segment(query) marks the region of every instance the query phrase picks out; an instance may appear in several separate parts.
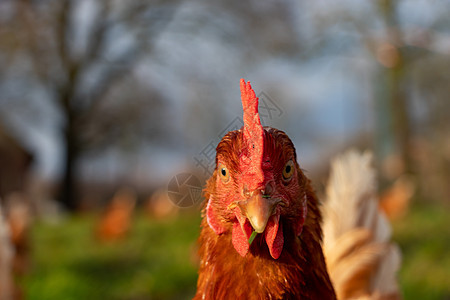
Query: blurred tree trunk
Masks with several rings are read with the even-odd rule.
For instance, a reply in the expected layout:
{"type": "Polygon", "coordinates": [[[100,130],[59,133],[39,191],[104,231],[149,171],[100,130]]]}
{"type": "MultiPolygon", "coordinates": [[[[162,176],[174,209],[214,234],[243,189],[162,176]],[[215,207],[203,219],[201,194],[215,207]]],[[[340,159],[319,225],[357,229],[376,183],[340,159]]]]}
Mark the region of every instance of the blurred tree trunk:
{"type": "MultiPolygon", "coordinates": [[[[385,24],[387,32],[387,41],[380,47],[384,47],[383,51],[378,58],[384,66],[382,71],[381,78],[382,89],[385,90],[382,96],[386,101],[385,105],[379,106],[378,113],[386,116],[379,116],[378,121],[385,120],[389,122],[389,133],[377,135],[382,139],[387,139],[388,146],[392,140],[389,151],[400,158],[402,168],[398,171],[411,173],[413,169],[411,157],[410,126],[410,118],[408,109],[406,83],[405,70],[408,66],[408,62],[403,45],[401,33],[396,14],[396,1],[390,0],[379,0],[378,4],[381,13],[382,19],[385,24]]],[[[386,140],[380,140],[379,144],[386,144],[386,140]]]]}
{"type": "Polygon", "coordinates": [[[64,167],[62,180],[59,197],[60,202],[68,209],[71,211],[77,210],[77,201],[78,203],[76,184],[75,180],[76,176],[76,164],[79,157],[79,151],[77,145],[78,145],[75,125],[73,113],[69,109],[65,110],[66,118],[66,126],[64,132],[64,145],[65,149],[64,167]]]}
{"type": "Polygon", "coordinates": [[[77,136],[78,132],[75,123],[76,113],[73,108],[75,100],[74,98],[77,90],[78,78],[78,71],[80,70],[82,61],[71,58],[68,44],[69,34],[72,26],[70,16],[73,12],[74,6],[74,2],[70,0],[63,0],[58,17],[58,28],[56,31],[55,37],[57,44],[57,51],[60,60],[63,67],[62,72],[63,78],[60,84],[59,93],[56,100],[60,104],[65,123],[63,130],[64,160],[62,181],[60,184],[59,200],[69,211],[76,211],[78,199],[77,199],[75,182],[76,176],[76,163],[78,155],[78,143],[80,140],[77,136]]]}
{"type": "Polygon", "coordinates": [[[411,146],[410,139],[410,121],[408,112],[407,97],[405,89],[405,67],[404,55],[402,49],[398,49],[398,61],[396,65],[387,71],[390,82],[391,83],[389,87],[390,91],[390,98],[391,108],[393,115],[393,128],[397,150],[402,158],[402,162],[405,172],[410,173],[412,169],[410,153],[411,146]]]}
{"type": "MultiPolygon", "coordinates": [[[[40,85],[52,95],[53,104],[60,110],[64,123],[62,130],[62,141],[64,154],[63,167],[58,200],[70,211],[75,211],[78,207],[77,182],[77,164],[80,157],[89,150],[115,141],[113,128],[119,124],[111,120],[111,116],[103,113],[102,109],[108,98],[110,91],[127,78],[142,58],[149,55],[155,39],[171,21],[179,4],[176,0],[170,1],[151,1],[129,0],[123,3],[106,0],[90,1],[90,5],[94,6],[95,14],[82,42],[77,16],[80,12],[80,2],[76,0],[55,0],[41,3],[28,0],[21,0],[16,3],[21,22],[19,27],[24,52],[29,53],[32,64],[32,71],[40,85]],[[109,49],[118,49],[115,54],[108,53],[109,49]],[[84,80],[87,76],[91,76],[89,85],[84,80]],[[125,36],[128,41],[124,46],[123,40],[125,36]]],[[[131,107],[130,103],[124,102],[122,108],[131,107]]],[[[133,117],[129,117],[125,122],[133,122],[133,117]]]]}

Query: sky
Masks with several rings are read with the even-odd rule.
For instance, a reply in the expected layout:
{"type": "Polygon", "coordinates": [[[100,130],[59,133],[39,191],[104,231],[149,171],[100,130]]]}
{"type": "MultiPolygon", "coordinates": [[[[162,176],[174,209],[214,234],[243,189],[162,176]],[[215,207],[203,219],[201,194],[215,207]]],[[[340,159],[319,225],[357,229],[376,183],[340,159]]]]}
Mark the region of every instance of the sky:
{"type": "MultiPolygon", "coordinates": [[[[130,157],[116,149],[106,149],[101,155],[85,157],[82,162],[82,174],[88,178],[106,178],[111,181],[121,172],[131,172],[136,179],[144,182],[152,178],[166,178],[195,163],[194,157],[211,141],[217,142],[216,136],[234,117],[242,115],[239,92],[239,78],[250,80],[257,94],[264,92],[282,109],[282,115],[269,120],[268,124],[286,131],[296,145],[298,156],[305,168],[313,168],[334,150],[343,148],[359,133],[372,131],[374,127],[374,99],[378,66],[369,52],[359,45],[360,36],[344,23],[333,22],[324,33],[319,33],[315,24],[319,18],[328,16],[342,7],[351,7],[350,12],[360,16],[370,13],[371,5],[359,1],[347,0],[338,5],[332,1],[319,1],[312,3],[290,1],[291,9],[288,18],[295,27],[294,33],[302,37],[303,46],[297,55],[261,51],[251,47],[246,50],[239,44],[232,44],[227,37],[242,32],[241,25],[230,12],[214,10],[213,6],[203,5],[196,1],[188,2],[179,8],[174,19],[163,33],[159,35],[155,43],[152,57],[139,64],[132,74],[134,80],[158,90],[163,96],[170,120],[157,126],[167,127],[166,135],[168,140],[178,140],[167,145],[143,140],[139,150],[130,157]],[[208,20],[206,26],[196,26],[194,31],[182,34],[181,29],[191,25],[190,20],[208,20]],[[325,41],[326,45],[317,54],[311,55],[317,45],[325,41]]],[[[13,78],[2,82],[2,87],[6,92],[0,101],[0,105],[6,105],[21,97],[28,97],[32,100],[30,109],[20,109],[20,115],[1,111],[4,122],[35,155],[35,172],[46,178],[57,178],[61,173],[64,153],[61,141],[61,128],[63,121],[57,109],[46,100],[51,96],[37,89],[31,94],[23,95],[13,78]]],[[[400,1],[399,14],[402,27],[431,26],[437,16],[445,12],[444,8],[446,1],[409,1],[400,1]]],[[[81,50],[93,16],[93,1],[83,0],[77,11],[75,21],[81,25],[76,39],[81,50]]],[[[117,48],[108,50],[107,55],[113,55],[128,43],[126,36],[122,35],[122,39],[117,48]]],[[[367,17],[367,21],[375,31],[379,29],[376,20],[367,17]]],[[[445,42],[435,45],[437,51],[446,51],[447,47],[445,42]]],[[[279,24],[279,20],[262,20],[268,22],[279,24]]]]}

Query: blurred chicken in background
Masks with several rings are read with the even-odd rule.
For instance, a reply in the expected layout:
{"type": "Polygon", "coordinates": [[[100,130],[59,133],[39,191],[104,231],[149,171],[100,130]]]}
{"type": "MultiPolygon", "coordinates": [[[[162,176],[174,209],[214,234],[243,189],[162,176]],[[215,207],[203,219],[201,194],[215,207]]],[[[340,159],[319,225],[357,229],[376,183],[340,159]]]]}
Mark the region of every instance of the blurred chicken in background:
{"type": "Polygon", "coordinates": [[[12,299],[13,291],[12,266],[13,265],[14,249],[10,237],[9,226],[5,219],[3,215],[3,210],[0,204],[0,299],[8,300],[12,299]]]}
{"type": "Polygon", "coordinates": [[[116,192],[111,201],[108,205],[98,224],[96,233],[98,238],[103,241],[110,241],[117,240],[124,237],[129,232],[132,217],[136,202],[136,194],[132,189],[126,188],[122,188],[116,192]]]}
{"type": "Polygon", "coordinates": [[[380,196],[379,206],[390,220],[395,220],[405,216],[408,211],[410,203],[415,191],[415,187],[413,183],[411,178],[406,175],[403,175],[394,182],[392,186],[383,191],[380,196]]]}
{"type": "Polygon", "coordinates": [[[152,194],[147,201],[146,206],[146,211],[149,217],[159,219],[167,218],[173,217],[177,215],[179,210],[178,206],[174,205],[174,203],[170,201],[167,191],[163,189],[159,189],[152,193],[152,194]]]}
{"type": "Polygon", "coordinates": [[[30,230],[32,222],[32,213],[30,205],[23,193],[16,192],[6,196],[6,205],[5,207],[7,219],[10,229],[11,239],[15,252],[13,267],[15,273],[21,275],[25,273],[29,266],[30,238],[30,230]]]}

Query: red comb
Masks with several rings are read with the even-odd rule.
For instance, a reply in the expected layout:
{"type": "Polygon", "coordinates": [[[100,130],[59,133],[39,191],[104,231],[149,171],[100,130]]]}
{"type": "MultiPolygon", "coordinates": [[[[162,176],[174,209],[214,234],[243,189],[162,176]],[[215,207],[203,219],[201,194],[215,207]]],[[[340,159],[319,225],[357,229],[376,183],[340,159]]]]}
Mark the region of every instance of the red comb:
{"type": "Polygon", "coordinates": [[[243,113],[244,125],[243,133],[245,146],[248,150],[243,152],[244,154],[241,158],[241,170],[246,179],[244,182],[246,183],[249,190],[253,190],[259,187],[264,182],[264,174],[262,168],[262,164],[264,144],[264,131],[261,124],[258,112],[258,100],[253,89],[252,88],[250,82],[245,83],[245,79],[241,79],[240,82],[241,96],[244,114],[243,113]]]}

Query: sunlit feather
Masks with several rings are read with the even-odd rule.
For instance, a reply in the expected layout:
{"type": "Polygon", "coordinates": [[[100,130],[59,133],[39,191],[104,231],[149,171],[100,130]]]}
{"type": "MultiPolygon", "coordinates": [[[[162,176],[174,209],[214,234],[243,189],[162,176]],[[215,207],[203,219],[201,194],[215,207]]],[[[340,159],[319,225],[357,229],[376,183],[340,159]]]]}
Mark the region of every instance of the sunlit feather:
{"type": "Polygon", "coordinates": [[[329,273],[339,299],[399,299],[400,295],[395,276],[400,264],[400,252],[397,246],[390,241],[391,233],[391,228],[385,216],[378,208],[378,200],[376,195],[375,172],[371,166],[372,156],[369,152],[361,153],[350,151],[333,160],[331,173],[327,189],[327,198],[322,210],[324,217],[323,231],[324,235],[323,245],[329,273]]]}

